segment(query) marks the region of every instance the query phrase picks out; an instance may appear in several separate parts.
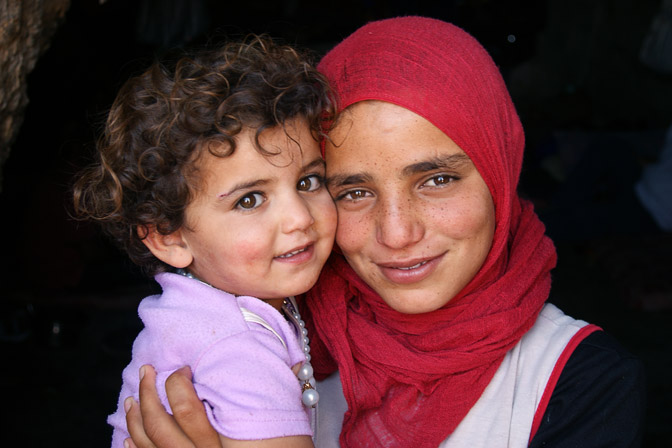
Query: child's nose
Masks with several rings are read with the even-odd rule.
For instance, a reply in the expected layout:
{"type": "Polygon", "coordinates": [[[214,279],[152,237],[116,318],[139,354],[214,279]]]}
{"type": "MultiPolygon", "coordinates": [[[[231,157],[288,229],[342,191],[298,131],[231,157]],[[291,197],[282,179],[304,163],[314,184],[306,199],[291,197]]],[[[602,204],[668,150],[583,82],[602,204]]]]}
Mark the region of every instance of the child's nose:
{"type": "Polygon", "coordinates": [[[298,195],[289,198],[283,206],[280,212],[282,215],[282,230],[286,233],[290,233],[296,231],[303,231],[313,225],[314,219],[310,209],[305,200],[298,195]]]}

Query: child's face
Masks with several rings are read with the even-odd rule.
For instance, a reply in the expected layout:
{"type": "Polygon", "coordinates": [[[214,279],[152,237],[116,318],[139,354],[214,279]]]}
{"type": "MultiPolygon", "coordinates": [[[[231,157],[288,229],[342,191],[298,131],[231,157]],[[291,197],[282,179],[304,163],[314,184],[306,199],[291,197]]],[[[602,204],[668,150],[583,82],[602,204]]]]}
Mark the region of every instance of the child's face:
{"type": "Polygon", "coordinates": [[[305,292],[314,285],[323,265],[331,252],[336,226],[336,211],[331,198],[323,183],[325,167],[318,145],[304,122],[297,120],[288,123],[287,131],[291,139],[279,128],[268,129],[261,134],[260,142],[266,150],[282,152],[278,156],[264,157],[254,148],[254,129],[248,129],[238,134],[235,154],[220,159],[205,150],[198,163],[201,182],[195,198],[186,210],[186,226],[182,230],[182,238],[193,259],[187,269],[198,278],[218,288],[233,294],[254,296],[263,299],[278,299],[305,292]]]}

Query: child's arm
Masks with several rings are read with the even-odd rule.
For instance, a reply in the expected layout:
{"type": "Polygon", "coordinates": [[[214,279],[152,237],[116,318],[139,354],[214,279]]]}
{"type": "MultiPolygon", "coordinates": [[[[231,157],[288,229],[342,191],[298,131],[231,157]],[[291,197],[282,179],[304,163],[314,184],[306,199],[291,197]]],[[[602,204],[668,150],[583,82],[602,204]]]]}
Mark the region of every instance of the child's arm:
{"type": "Polygon", "coordinates": [[[174,416],[169,415],[161,404],[156,391],[156,375],[152,366],[143,366],[145,373],[140,382],[139,391],[141,406],[134,402],[127,412],[126,417],[128,430],[131,435],[133,444],[138,448],[177,448],[181,447],[198,448],[256,447],[269,448],[313,448],[312,439],[308,436],[298,436],[250,441],[233,440],[219,435],[209,423],[203,405],[195,393],[191,379],[191,371],[187,368],[183,368],[170,375],[166,382],[166,393],[174,416]]]}

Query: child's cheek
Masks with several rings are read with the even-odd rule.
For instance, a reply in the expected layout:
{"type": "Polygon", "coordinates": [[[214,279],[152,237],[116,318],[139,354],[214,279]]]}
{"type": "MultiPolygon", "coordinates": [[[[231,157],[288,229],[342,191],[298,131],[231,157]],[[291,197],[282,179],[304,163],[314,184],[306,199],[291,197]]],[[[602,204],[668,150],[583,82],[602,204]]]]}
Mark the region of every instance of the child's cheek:
{"type": "Polygon", "coordinates": [[[266,244],[258,239],[250,238],[245,238],[237,242],[234,249],[238,262],[242,264],[251,264],[263,260],[271,258],[274,256],[271,249],[268,244],[266,244]]]}

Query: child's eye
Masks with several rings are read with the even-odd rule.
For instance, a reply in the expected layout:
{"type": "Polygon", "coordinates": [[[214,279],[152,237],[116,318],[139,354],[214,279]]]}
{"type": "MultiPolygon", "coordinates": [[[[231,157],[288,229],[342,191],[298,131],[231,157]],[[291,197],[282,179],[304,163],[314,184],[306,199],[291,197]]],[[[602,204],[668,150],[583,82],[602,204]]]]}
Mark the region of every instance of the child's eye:
{"type": "Polygon", "coordinates": [[[424,182],[422,186],[435,187],[440,187],[455,181],[459,179],[458,177],[450,175],[444,174],[440,174],[432,177],[425,182],[424,182]]]}
{"type": "Polygon", "coordinates": [[[253,209],[261,205],[265,200],[264,196],[260,193],[250,193],[241,198],[236,204],[236,207],[239,208],[248,210],[253,209]]]}
{"type": "Polygon", "coordinates": [[[297,189],[300,191],[304,191],[311,192],[316,190],[320,188],[323,184],[323,178],[320,176],[315,174],[302,178],[297,184],[297,189]]]}

